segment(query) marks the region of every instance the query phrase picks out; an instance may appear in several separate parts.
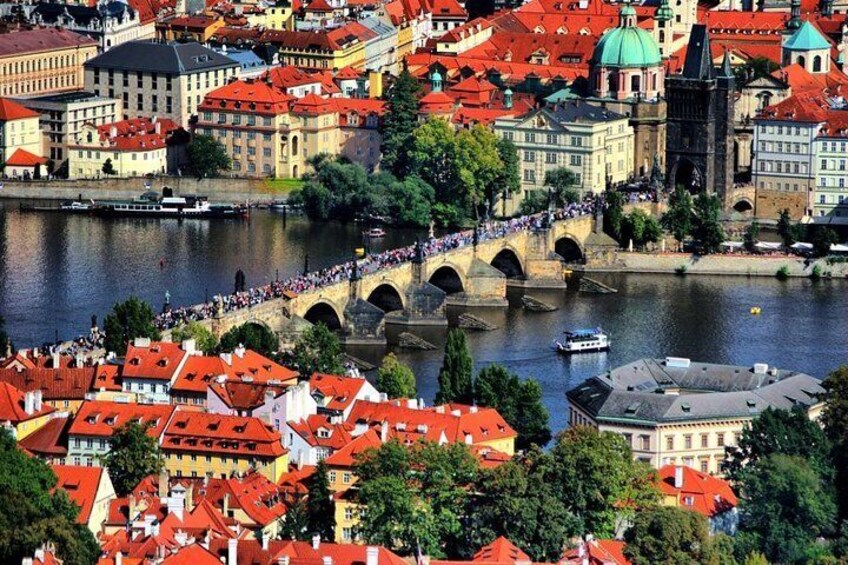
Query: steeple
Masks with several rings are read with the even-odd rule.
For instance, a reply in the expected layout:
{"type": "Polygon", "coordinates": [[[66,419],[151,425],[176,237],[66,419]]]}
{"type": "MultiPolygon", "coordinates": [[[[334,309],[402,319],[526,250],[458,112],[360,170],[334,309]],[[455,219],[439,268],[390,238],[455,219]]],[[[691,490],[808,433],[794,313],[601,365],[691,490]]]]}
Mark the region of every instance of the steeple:
{"type": "Polygon", "coordinates": [[[436,69],[431,76],[431,92],[442,92],[442,76],[436,69]]]}
{"type": "Polygon", "coordinates": [[[630,3],[630,0],[625,0],[622,4],[619,15],[619,27],[624,28],[629,28],[636,27],[637,23],[637,15],[635,10],[630,3]]]}
{"type": "Polygon", "coordinates": [[[668,1],[669,0],[662,0],[658,8],[655,13],[655,20],[662,22],[667,22],[673,20],[673,12],[668,1]]]}
{"type": "Polygon", "coordinates": [[[801,4],[800,0],[791,0],[790,19],[786,22],[785,26],[787,31],[790,32],[796,30],[800,27],[801,23],[801,4]]]}
{"type": "Polygon", "coordinates": [[[711,56],[709,38],[705,24],[697,24],[692,27],[682,74],[685,78],[692,79],[705,80],[714,79],[716,75],[711,56]]]}
{"type": "Polygon", "coordinates": [[[822,16],[829,17],[833,15],[833,0],[821,0],[820,9],[822,16]]]}
{"type": "Polygon", "coordinates": [[[728,50],[725,50],[719,76],[723,78],[728,78],[735,77],[731,66],[729,52],[728,50]]]}

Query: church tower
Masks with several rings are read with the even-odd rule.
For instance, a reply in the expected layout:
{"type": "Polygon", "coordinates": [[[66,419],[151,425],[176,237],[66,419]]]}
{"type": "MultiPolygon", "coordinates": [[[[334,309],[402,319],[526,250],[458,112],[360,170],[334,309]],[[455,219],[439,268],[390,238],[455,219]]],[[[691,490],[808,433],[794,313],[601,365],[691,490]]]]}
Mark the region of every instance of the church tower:
{"type": "Polygon", "coordinates": [[[672,191],[678,183],[694,193],[704,190],[711,194],[717,194],[723,203],[727,194],[732,189],[734,169],[733,131],[735,78],[726,53],[722,66],[718,69],[714,68],[710,52],[709,37],[705,26],[700,24],[693,26],[682,73],[666,77],[666,95],[668,106],[667,122],[666,169],[666,189],[672,191]]]}
{"type": "Polygon", "coordinates": [[[660,6],[656,10],[654,19],[655,25],[655,38],[663,60],[670,58],[673,39],[673,35],[672,25],[674,16],[670,6],[668,0],[661,0],[660,6]]]}

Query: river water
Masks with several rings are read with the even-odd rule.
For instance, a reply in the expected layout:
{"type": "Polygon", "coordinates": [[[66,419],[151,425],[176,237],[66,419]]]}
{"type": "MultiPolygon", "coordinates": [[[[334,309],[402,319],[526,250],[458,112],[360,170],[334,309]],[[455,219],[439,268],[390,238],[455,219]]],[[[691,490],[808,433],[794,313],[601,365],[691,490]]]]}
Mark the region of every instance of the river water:
{"type": "MultiPolygon", "coordinates": [[[[560,308],[552,313],[531,313],[514,306],[508,309],[474,309],[474,314],[498,325],[496,331],[467,333],[477,367],[496,362],[504,364],[522,376],[540,380],[555,430],[566,426],[565,391],[588,377],[640,357],[684,356],[703,361],[749,365],[760,361],[822,377],[841,363],[848,363],[848,282],[759,279],[726,277],[608,274],[595,277],[620,290],[617,294],[595,295],[566,291],[532,291],[532,295],[560,308]],[[612,352],[562,358],[549,345],[565,329],[598,325],[612,333],[612,352]],[[748,312],[754,304],[763,310],[757,317],[748,312]]],[[[360,226],[317,223],[271,211],[254,211],[249,221],[112,220],[44,213],[20,213],[18,201],[0,201],[0,313],[6,320],[6,328],[18,348],[86,332],[92,313],[102,319],[113,303],[134,293],[160,309],[166,289],[174,305],[200,302],[218,292],[232,292],[235,272],[242,268],[250,286],[289,276],[303,269],[307,254],[311,271],[350,258],[361,244],[360,226]]],[[[432,402],[442,351],[418,352],[402,350],[396,353],[416,371],[420,397],[432,402]]],[[[388,236],[374,246],[376,250],[410,244],[417,234],[410,230],[390,230],[388,236]]],[[[375,363],[385,354],[385,348],[359,348],[351,353],[375,363]]],[[[441,346],[445,329],[424,328],[416,333],[441,346]]],[[[516,303],[521,294],[510,292],[510,299],[516,303]]]]}

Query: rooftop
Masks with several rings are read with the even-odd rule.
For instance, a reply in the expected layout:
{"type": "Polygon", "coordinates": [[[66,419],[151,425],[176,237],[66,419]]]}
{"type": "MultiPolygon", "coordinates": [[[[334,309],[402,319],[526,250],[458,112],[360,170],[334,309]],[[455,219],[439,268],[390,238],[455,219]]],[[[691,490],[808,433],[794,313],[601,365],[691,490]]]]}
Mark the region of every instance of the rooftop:
{"type": "Polygon", "coordinates": [[[119,44],[108,51],[86,62],[84,67],[93,68],[150,72],[178,75],[217,69],[237,67],[239,64],[226,56],[197,43],[180,43],[151,40],[140,40],[119,44]]]}
{"type": "Polygon", "coordinates": [[[23,54],[74,48],[86,46],[97,47],[97,41],[87,36],[62,29],[49,27],[51,28],[39,28],[28,30],[20,30],[13,33],[0,34],[0,57],[15,56],[23,54]]]}

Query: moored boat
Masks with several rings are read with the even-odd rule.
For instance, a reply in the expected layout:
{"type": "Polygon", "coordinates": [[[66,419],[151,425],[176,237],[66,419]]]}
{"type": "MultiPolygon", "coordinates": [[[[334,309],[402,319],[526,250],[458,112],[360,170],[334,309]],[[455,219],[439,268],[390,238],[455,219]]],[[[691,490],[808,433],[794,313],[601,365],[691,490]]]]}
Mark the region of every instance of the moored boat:
{"type": "Polygon", "coordinates": [[[380,228],[372,228],[365,231],[364,230],[363,235],[369,238],[380,238],[385,237],[387,233],[384,229],[380,228]]]}
{"type": "Polygon", "coordinates": [[[219,218],[238,218],[248,215],[248,209],[244,205],[210,204],[206,196],[192,195],[174,196],[170,190],[166,187],[161,198],[154,193],[147,192],[140,197],[130,201],[104,201],[95,209],[98,214],[105,217],[139,217],[162,218],[177,218],[181,219],[192,218],[200,219],[219,218]]]}
{"type": "Polygon", "coordinates": [[[592,329],[581,329],[564,332],[565,338],[562,342],[557,340],[553,343],[559,353],[568,354],[605,351],[609,350],[610,346],[609,334],[600,328],[594,328],[592,329]]]}

